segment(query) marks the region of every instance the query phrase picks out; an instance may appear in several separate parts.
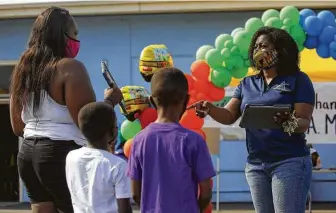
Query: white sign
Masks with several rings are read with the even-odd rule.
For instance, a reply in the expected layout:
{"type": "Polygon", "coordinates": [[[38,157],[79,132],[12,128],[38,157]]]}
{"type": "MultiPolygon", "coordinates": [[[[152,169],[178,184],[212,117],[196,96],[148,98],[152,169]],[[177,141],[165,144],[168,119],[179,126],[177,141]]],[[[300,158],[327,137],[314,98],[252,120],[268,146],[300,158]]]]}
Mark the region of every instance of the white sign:
{"type": "MultiPolygon", "coordinates": [[[[320,83],[314,83],[315,95],[315,107],[311,124],[309,129],[307,132],[307,143],[336,143],[336,82],[322,82],[320,83]]],[[[215,127],[221,129],[221,140],[245,140],[245,130],[239,127],[239,120],[234,124],[230,126],[223,125],[215,121],[208,116],[205,120],[204,127],[215,127]]],[[[233,88],[229,88],[225,91],[228,97],[232,96],[233,88]]],[[[222,103],[222,107],[226,103],[222,103]]]]}
{"type": "Polygon", "coordinates": [[[309,129],[307,133],[307,142],[312,143],[336,143],[336,82],[329,82],[327,83],[314,83],[315,93],[315,107],[311,124],[309,129]]]}

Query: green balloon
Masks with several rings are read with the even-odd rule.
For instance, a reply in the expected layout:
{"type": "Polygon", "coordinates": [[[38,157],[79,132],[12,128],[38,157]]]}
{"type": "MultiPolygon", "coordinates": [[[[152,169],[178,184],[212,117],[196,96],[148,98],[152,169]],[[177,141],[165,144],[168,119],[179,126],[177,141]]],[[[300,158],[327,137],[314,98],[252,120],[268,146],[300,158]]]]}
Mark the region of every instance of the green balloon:
{"type": "Polygon", "coordinates": [[[299,10],[296,7],[292,6],[286,6],[282,8],[280,12],[280,16],[279,16],[282,21],[284,21],[286,19],[291,19],[292,23],[292,25],[296,25],[299,24],[300,18],[299,10]]]}
{"type": "Polygon", "coordinates": [[[246,67],[250,67],[251,65],[251,64],[249,60],[245,60],[244,64],[246,67]]]}
{"type": "Polygon", "coordinates": [[[218,36],[215,41],[215,45],[216,49],[222,50],[224,47],[225,42],[229,40],[232,40],[233,39],[231,35],[227,34],[222,34],[218,36]]]}
{"type": "Polygon", "coordinates": [[[289,34],[290,32],[291,27],[287,26],[283,25],[285,26],[283,26],[280,28],[288,32],[289,34]]]}
{"type": "Polygon", "coordinates": [[[270,10],[266,10],[263,14],[261,20],[264,22],[262,23],[266,23],[267,20],[273,17],[279,18],[280,16],[280,15],[279,11],[278,11],[274,9],[268,9],[270,10]]]}
{"type": "Polygon", "coordinates": [[[121,133],[121,131],[122,130],[118,129],[118,139],[122,145],[125,141],[126,143],[126,141],[123,137],[121,133]]]}
{"type": "Polygon", "coordinates": [[[306,35],[303,29],[300,25],[295,25],[297,26],[293,26],[290,30],[290,34],[294,39],[295,40],[302,44],[303,44],[306,39],[306,35]]]}
{"type": "Polygon", "coordinates": [[[213,49],[215,48],[210,45],[204,45],[202,46],[197,50],[196,55],[196,60],[205,60],[205,56],[207,52],[208,51],[212,49],[213,49]]]}
{"type": "Polygon", "coordinates": [[[265,26],[273,27],[277,28],[281,28],[283,25],[282,21],[278,18],[276,17],[272,17],[270,18],[265,22],[265,26]]]}
{"type": "Polygon", "coordinates": [[[250,34],[249,33],[245,31],[241,31],[236,34],[233,39],[234,45],[235,43],[238,47],[241,54],[248,52],[249,46],[251,42],[250,38],[250,34]]]}
{"type": "Polygon", "coordinates": [[[231,75],[229,71],[223,67],[218,67],[218,68],[211,70],[210,77],[210,81],[213,82],[211,83],[217,87],[223,88],[227,86],[231,83],[231,79],[232,79],[231,75]]]}
{"type": "Polygon", "coordinates": [[[238,55],[234,55],[224,61],[225,67],[231,70],[232,69],[238,66],[239,68],[243,62],[240,60],[242,59],[241,56],[238,55]]]}
{"type": "Polygon", "coordinates": [[[251,33],[252,34],[253,34],[260,28],[264,26],[264,24],[260,18],[253,17],[253,18],[248,19],[245,25],[245,30],[251,33]]]}
{"type": "Polygon", "coordinates": [[[237,46],[233,46],[231,49],[231,54],[234,55],[240,55],[239,48],[237,46]]]}
{"type": "Polygon", "coordinates": [[[293,26],[293,21],[291,19],[287,18],[283,20],[283,24],[286,26],[290,27],[293,26]]]}
{"type": "Polygon", "coordinates": [[[239,31],[244,31],[244,28],[240,27],[235,29],[231,32],[231,36],[234,37],[236,33],[241,32],[239,31]]]}
{"type": "Polygon", "coordinates": [[[206,54],[205,57],[206,62],[208,63],[210,67],[215,68],[222,66],[223,62],[223,58],[221,54],[220,50],[214,49],[209,50],[206,54]]]}
{"type": "Polygon", "coordinates": [[[229,40],[224,43],[224,47],[230,49],[234,46],[233,40],[229,40]]]}
{"type": "Polygon", "coordinates": [[[224,59],[229,58],[231,54],[231,52],[228,48],[224,48],[223,50],[222,48],[221,54],[224,59]]]}
{"type": "Polygon", "coordinates": [[[236,68],[231,70],[231,74],[233,78],[240,79],[246,76],[248,72],[248,67],[242,66],[244,67],[239,68],[236,68]]]}
{"type": "Polygon", "coordinates": [[[235,66],[234,67],[239,69],[244,67],[245,66],[244,61],[244,60],[241,56],[237,56],[235,60],[235,66]]]}
{"type": "Polygon", "coordinates": [[[121,133],[122,137],[126,140],[128,140],[134,137],[137,133],[141,131],[142,128],[140,122],[137,120],[136,120],[132,122],[128,120],[126,120],[122,123],[121,128],[121,133]]]}
{"type": "Polygon", "coordinates": [[[298,48],[300,52],[304,49],[304,45],[300,43],[297,43],[298,48]]]}

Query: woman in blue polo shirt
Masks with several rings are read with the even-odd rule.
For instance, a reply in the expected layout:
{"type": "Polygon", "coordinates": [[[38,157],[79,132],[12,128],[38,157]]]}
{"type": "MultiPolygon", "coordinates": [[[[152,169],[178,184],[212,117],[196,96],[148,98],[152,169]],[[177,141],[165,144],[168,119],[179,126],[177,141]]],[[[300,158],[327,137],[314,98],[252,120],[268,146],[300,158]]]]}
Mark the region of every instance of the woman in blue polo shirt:
{"type": "MultiPolygon", "coordinates": [[[[309,126],[314,107],[315,92],[311,81],[305,73],[300,71],[299,64],[299,50],[293,38],[284,30],[268,27],[263,27],[255,33],[249,48],[249,59],[253,68],[257,71],[255,75],[244,78],[236,89],[230,102],[223,108],[217,107],[206,101],[201,101],[191,106],[195,108],[201,118],[209,114],[216,121],[225,125],[230,125],[236,122],[247,104],[273,105],[278,104],[290,104],[293,108],[298,125],[292,134],[288,134],[284,129],[246,129],[246,141],[248,153],[248,158],[245,170],[247,181],[249,185],[256,213],[304,213],[306,200],[310,186],[312,175],[312,164],[309,151],[306,145],[305,133],[309,126]]],[[[277,114],[274,119],[281,124],[291,117],[289,115],[277,114]]]]}

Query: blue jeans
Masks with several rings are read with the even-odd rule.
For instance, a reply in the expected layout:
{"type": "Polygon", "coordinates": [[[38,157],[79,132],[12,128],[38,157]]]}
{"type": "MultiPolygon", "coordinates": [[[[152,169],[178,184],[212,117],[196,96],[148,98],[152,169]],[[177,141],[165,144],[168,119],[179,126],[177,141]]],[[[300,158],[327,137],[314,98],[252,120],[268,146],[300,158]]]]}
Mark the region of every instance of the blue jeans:
{"type": "Polygon", "coordinates": [[[291,158],[283,161],[272,163],[251,164],[247,163],[245,170],[246,178],[250,189],[255,210],[256,213],[305,213],[306,201],[309,191],[312,178],[312,162],[310,156],[303,157],[291,158]]]}

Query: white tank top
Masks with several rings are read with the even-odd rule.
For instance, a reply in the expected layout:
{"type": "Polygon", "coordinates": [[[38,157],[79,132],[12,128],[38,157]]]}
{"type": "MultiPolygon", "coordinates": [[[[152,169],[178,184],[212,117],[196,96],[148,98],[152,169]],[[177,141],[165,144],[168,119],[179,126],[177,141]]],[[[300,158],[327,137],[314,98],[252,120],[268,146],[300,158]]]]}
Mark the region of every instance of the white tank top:
{"type": "Polygon", "coordinates": [[[41,100],[39,108],[37,112],[37,117],[34,116],[33,112],[32,101],[24,106],[21,115],[22,119],[25,124],[24,133],[24,138],[40,138],[42,137],[57,141],[57,140],[74,141],[79,145],[86,147],[87,141],[78,128],[74,122],[71,116],[67,107],[63,105],[57,103],[48,95],[46,91],[42,91],[44,94],[44,98],[41,100]]]}

